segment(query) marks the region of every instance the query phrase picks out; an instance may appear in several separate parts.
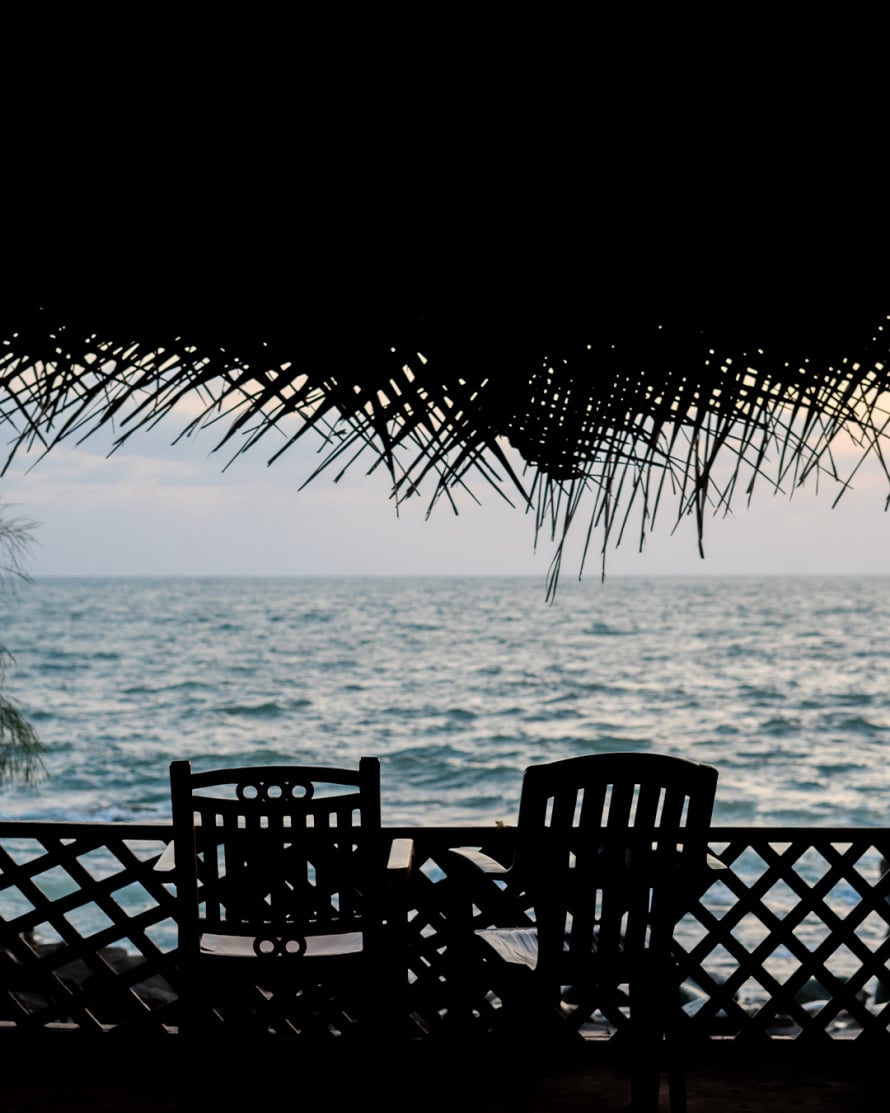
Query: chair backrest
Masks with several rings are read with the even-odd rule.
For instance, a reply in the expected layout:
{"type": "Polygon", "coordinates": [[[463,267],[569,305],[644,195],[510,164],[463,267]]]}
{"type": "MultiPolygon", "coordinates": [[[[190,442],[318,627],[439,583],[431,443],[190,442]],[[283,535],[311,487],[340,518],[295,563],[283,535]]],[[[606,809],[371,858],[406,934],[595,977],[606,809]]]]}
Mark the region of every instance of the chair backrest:
{"type": "Polygon", "coordinates": [[[173,761],[170,771],[179,914],[179,945],[184,958],[197,953],[200,933],[253,935],[260,954],[265,940],[272,936],[298,938],[307,934],[352,931],[372,924],[376,912],[375,866],[381,843],[380,774],[378,758],[362,757],[358,769],[291,766],[254,766],[193,772],[189,761],[173,761]]]}
{"type": "Polygon", "coordinates": [[[538,929],[539,969],[546,972],[547,964],[564,965],[573,957],[583,963],[593,952],[601,956],[668,947],[675,923],[695,881],[703,876],[717,779],[717,768],[677,757],[647,753],[610,753],[588,755],[529,767],[524,774],[518,820],[514,874],[533,902],[538,929]]]}

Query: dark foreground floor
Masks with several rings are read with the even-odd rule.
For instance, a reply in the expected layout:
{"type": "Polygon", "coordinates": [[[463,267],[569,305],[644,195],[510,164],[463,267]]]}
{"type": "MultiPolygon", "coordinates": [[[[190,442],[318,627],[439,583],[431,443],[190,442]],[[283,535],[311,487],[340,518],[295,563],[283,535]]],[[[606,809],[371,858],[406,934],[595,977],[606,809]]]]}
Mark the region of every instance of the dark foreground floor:
{"type": "MultiPolygon", "coordinates": [[[[242,1061],[230,1050],[203,1063],[178,1064],[156,1047],[143,1057],[109,1046],[100,1058],[91,1050],[75,1054],[41,1044],[4,1049],[0,1041],[0,1112],[5,1113],[126,1113],[263,1113],[292,1110],[302,1113],[343,1113],[367,1108],[414,1113],[499,1113],[507,1109],[502,1072],[485,1062],[468,1063],[458,1055],[393,1053],[392,1057],[372,1062],[302,1056],[271,1064],[249,1055],[242,1061]],[[182,1085],[186,1067],[189,1079],[207,1078],[204,1100],[182,1085]]],[[[735,1052],[719,1061],[692,1064],[688,1084],[689,1113],[890,1113],[890,1083],[882,1072],[887,1063],[860,1055],[803,1061],[799,1055],[754,1062],[735,1052]]],[[[534,1113],[618,1113],[627,1109],[630,1095],[623,1068],[601,1061],[547,1066],[536,1075],[534,1113]]],[[[660,1109],[669,1110],[665,1090],[660,1109]]]]}

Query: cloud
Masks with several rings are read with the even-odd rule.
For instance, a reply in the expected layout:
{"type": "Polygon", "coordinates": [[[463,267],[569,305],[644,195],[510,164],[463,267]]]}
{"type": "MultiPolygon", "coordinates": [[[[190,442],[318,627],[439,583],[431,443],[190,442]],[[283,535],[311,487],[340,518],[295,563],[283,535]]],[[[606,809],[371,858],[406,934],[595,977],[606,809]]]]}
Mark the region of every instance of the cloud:
{"type": "MultiPolygon", "coordinates": [[[[337,485],[328,474],[299,489],[319,461],[311,441],[296,446],[269,468],[262,452],[247,453],[224,472],[225,458],[211,452],[212,444],[204,435],[174,446],[159,432],[134,441],[107,459],[102,444],[61,445],[29,470],[32,461],[19,460],[0,486],[0,497],[19,514],[38,520],[35,574],[190,574],[194,575],[393,574],[527,574],[544,578],[554,549],[548,537],[542,537],[535,554],[533,517],[509,506],[481,482],[474,487],[481,506],[463,492],[457,517],[443,500],[427,520],[428,492],[406,502],[397,516],[384,471],[368,476],[360,464],[337,485]]],[[[882,512],[888,484],[878,465],[870,461],[834,510],[830,509],[838,489],[834,482],[810,483],[792,497],[772,495],[767,483],[757,488],[750,511],[741,501],[731,517],[706,517],[704,562],[698,557],[694,519],[685,519],[673,533],[672,505],[663,504],[655,534],[647,537],[640,555],[633,530],[607,556],[607,574],[698,574],[793,572],[884,572],[890,540],[890,517],[882,512]]],[[[563,575],[572,578],[579,569],[588,523],[582,510],[567,549],[563,575]]],[[[584,574],[588,578],[599,578],[601,538],[594,532],[584,574]]],[[[839,443],[838,459],[853,464],[855,447],[839,443]]]]}

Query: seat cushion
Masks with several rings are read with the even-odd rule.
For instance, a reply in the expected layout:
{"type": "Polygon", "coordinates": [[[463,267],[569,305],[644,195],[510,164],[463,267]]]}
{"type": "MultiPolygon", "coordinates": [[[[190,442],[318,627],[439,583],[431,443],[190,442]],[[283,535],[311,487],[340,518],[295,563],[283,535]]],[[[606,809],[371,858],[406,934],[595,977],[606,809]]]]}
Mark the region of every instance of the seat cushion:
{"type": "MultiPolygon", "coordinates": [[[[493,951],[500,960],[516,965],[522,965],[531,970],[536,970],[539,955],[537,927],[519,927],[517,928],[498,928],[480,929],[475,932],[476,936],[493,951]]],[[[607,957],[599,952],[598,928],[594,930],[589,955],[584,958],[585,967],[595,963],[600,967],[606,962],[622,962],[624,958],[623,942],[619,942],[617,948],[611,948],[607,957]]],[[[568,958],[569,942],[567,937],[564,942],[564,952],[568,958]]],[[[571,961],[577,966],[577,956],[571,961]]]]}
{"type": "Polygon", "coordinates": [[[492,929],[481,929],[476,932],[477,937],[493,950],[500,960],[516,965],[523,965],[534,971],[537,964],[538,954],[537,928],[492,929]]]}

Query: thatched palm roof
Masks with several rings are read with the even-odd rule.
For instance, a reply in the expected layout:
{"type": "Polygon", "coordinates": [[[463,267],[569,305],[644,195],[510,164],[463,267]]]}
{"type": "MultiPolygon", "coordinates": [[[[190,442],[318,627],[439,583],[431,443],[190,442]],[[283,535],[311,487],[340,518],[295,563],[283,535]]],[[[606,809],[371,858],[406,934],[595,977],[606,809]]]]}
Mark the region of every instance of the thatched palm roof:
{"type": "Polygon", "coordinates": [[[832,480],[839,496],[851,477],[838,470],[832,450],[846,437],[884,464],[890,366],[890,287],[846,255],[847,238],[790,237],[776,224],[754,237],[751,226],[730,220],[732,236],[680,226],[667,243],[641,224],[545,225],[532,237],[509,222],[476,220],[471,234],[433,209],[366,232],[321,219],[319,228],[258,223],[240,237],[179,221],[174,234],[149,220],[118,228],[84,226],[75,241],[29,253],[29,266],[15,271],[0,308],[0,410],[7,464],[18,455],[111,428],[119,444],[177,410],[184,397],[203,402],[201,416],[180,419],[183,435],[210,423],[217,432],[222,464],[246,450],[276,460],[298,438],[315,429],[328,441],[320,468],[339,475],[346,467],[386,468],[395,498],[457,503],[479,479],[534,515],[535,527],[556,540],[555,574],[570,526],[604,553],[614,543],[642,545],[647,532],[692,514],[702,537],[709,514],[726,512],[757,492],[788,492],[819,474],[832,480]]]}

